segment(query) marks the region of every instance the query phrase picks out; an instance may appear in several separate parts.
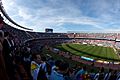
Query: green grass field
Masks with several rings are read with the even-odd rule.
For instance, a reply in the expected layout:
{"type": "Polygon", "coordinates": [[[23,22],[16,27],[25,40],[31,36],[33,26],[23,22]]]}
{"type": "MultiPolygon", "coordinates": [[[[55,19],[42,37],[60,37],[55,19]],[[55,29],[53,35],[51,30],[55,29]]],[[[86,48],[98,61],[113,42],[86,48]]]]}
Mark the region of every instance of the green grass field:
{"type": "Polygon", "coordinates": [[[55,47],[61,49],[59,50],[67,51],[75,55],[84,56],[89,57],[95,59],[101,59],[109,61],[109,60],[112,61],[110,60],[115,61],[119,61],[120,60],[119,56],[115,53],[114,49],[109,47],[95,46],[89,45],[75,44],[60,44],[62,45],[58,45],[55,47]]]}

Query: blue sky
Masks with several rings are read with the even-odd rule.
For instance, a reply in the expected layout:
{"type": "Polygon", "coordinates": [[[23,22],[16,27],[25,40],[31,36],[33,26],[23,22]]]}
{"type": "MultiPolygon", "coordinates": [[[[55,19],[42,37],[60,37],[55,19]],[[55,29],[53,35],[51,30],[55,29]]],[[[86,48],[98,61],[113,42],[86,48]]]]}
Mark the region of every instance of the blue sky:
{"type": "Polygon", "coordinates": [[[4,7],[6,11],[11,18],[18,23],[23,26],[28,26],[26,27],[31,28],[35,31],[40,32],[44,32],[45,27],[46,28],[50,28],[54,29],[54,32],[60,32],[75,31],[79,32],[80,31],[87,31],[91,32],[96,31],[104,31],[102,32],[111,31],[120,31],[120,0],[2,0],[3,4],[4,7]]]}

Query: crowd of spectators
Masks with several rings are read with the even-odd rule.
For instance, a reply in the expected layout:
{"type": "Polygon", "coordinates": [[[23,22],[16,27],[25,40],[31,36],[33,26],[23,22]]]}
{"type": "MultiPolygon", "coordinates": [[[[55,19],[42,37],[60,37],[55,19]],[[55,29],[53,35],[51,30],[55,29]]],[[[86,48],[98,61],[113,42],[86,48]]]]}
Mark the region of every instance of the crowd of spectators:
{"type": "Polygon", "coordinates": [[[120,34],[118,33],[69,33],[68,35],[69,37],[82,38],[90,38],[103,39],[112,39],[113,40],[117,38],[119,39],[120,38],[120,34]]]}
{"type": "Polygon", "coordinates": [[[7,24],[5,24],[3,28],[2,27],[3,31],[8,32],[10,32],[14,37],[16,40],[17,42],[19,38],[19,42],[17,43],[21,43],[25,41],[25,40],[34,39],[50,38],[72,38],[77,42],[91,44],[102,44],[104,46],[113,46],[117,48],[120,48],[119,43],[120,34],[118,33],[47,33],[37,32],[33,32],[25,31],[14,28],[7,24]],[[79,38],[85,38],[83,39],[77,39],[79,38]],[[108,40],[105,40],[106,39],[108,40]]]}
{"type": "MultiPolygon", "coordinates": [[[[103,66],[99,66],[97,65],[102,65],[104,64],[99,64],[87,61],[82,60],[79,56],[75,56],[70,54],[71,53],[60,52],[59,55],[75,61],[90,65],[94,65],[96,67],[100,67],[100,70],[96,72],[89,72],[87,67],[85,66],[76,66],[73,68],[72,69],[68,62],[66,62],[60,59],[58,60],[54,59],[52,56],[48,57],[44,56],[44,51],[42,51],[48,44],[48,46],[57,43],[70,41],[65,39],[61,39],[59,42],[59,39],[53,40],[45,40],[41,41],[40,45],[32,43],[33,45],[32,46],[28,44],[23,44],[25,40],[27,40],[37,38],[79,38],[84,36],[85,37],[91,37],[93,38],[94,36],[98,38],[116,38],[115,34],[111,35],[103,34],[94,34],[82,34],[84,33],[79,34],[61,33],[45,33],[29,32],[16,29],[11,27],[2,21],[3,21],[2,17],[0,20],[0,24],[3,23],[4,23],[5,24],[1,25],[0,26],[4,26],[2,27],[0,27],[0,79],[3,80],[119,80],[120,76],[120,75],[119,71],[115,71],[119,69],[114,66],[111,66],[115,68],[111,68],[110,66],[108,71],[104,71],[104,68],[108,67],[107,65],[103,66]],[[34,46],[38,46],[33,48],[36,50],[39,48],[39,51],[33,51],[31,47],[33,47],[34,46]]],[[[80,42],[88,42],[87,40],[83,40],[85,41],[80,40],[80,42]]],[[[101,41],[101,43],[103,42],[104,44],[104,41],[101,41]]],[[[50,47],[50,49],[48,48],[50,51],[51,49],[50,47]]],[[[92,41],[93,40],[89,41],[92,42],[92,41]]],[[[95,41],[94,39],[93,43],[95,41]]]]}

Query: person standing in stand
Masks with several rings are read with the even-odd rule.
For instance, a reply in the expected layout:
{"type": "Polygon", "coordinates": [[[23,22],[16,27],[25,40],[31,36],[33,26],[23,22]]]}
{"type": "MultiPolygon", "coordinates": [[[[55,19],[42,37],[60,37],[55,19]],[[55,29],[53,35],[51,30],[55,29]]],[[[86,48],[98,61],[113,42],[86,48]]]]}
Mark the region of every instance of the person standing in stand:
{"type": "Polygon", "coordinates": [[[11,80],[15,80],[14,74],[15,76],[15,74],[13,60],[13,56],[11,54],[12,50],[11,46],[12,48],[12,45],[9,38],[10,34],[9,32],[5,32],[4,35],[5,39],[4,37],[3,46],[3,55],[5,63],[6,69],[8,76],[10,79],[11,80]]]}
{"type": "Polygon", "coordinates": [[[4,20],[1,15],[0,13],[0,79],[5,80],[9,80],[8,77],[5,66],[5,63],[3,55],[3,44],[4,36],[4,32],[1,30],[4,24],[4,21],[2,20],[4,20]]]}
{"type": "Polygon", "coordinates": [[[41,59],[41,55],[38,53],[33,53],[32,57],[31,66],[30,65],[31,69],[31,75],[33,79],[33,80],[37,80],[38,75],[39,71],[39,69],[41,65],[42,60],[41,59]]]}
{"type": "Polygon", "coordinates": [[[0,79],[5,80],[9,80],[8,77],[7,73],[6,72],[5,64],[2,52],[3,48],[2,44],[4,39],[4,33],[1,29],[0,31],[0,79]]]}

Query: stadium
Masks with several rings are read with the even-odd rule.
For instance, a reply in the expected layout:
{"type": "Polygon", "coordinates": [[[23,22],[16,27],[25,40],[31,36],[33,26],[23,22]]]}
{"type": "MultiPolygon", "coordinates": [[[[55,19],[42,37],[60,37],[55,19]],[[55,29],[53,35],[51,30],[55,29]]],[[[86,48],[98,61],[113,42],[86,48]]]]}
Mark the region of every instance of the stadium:
{"type": "Polygon", "coordinates": [[[0,74],[0,79],[5,80],[119,80],[120,78],[120,73],[119,75],[120,69],[120,33],[118,32],[104,32],[106,33],[98,32],[77,32],[59,33],[55,33],[54,34],[53,29],[46,29],[46,32],[35,32],[31,29],[27,27],[25,27],[21,25],[17,22],[13,21],[6,12],[3,5],[2,0],[0,0],[0,30],[0,53],[0,65],[2,66],[0,74]],[[41,58],[37,61],[38,54],[41,58]],[[53,76],[57,74],[61,75],[59,76],[53,76]],[[46,66],[43,68],[41,67],[46,66]]]}

